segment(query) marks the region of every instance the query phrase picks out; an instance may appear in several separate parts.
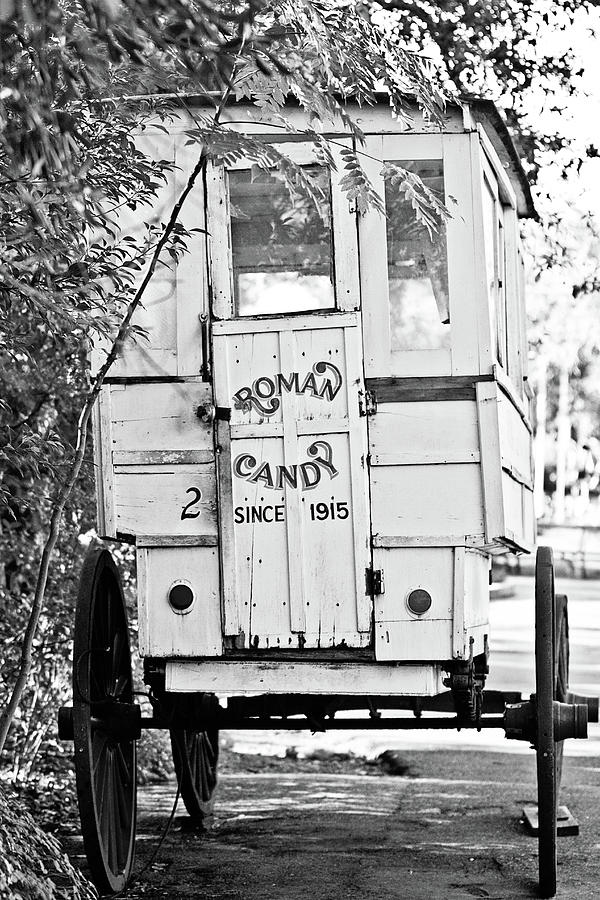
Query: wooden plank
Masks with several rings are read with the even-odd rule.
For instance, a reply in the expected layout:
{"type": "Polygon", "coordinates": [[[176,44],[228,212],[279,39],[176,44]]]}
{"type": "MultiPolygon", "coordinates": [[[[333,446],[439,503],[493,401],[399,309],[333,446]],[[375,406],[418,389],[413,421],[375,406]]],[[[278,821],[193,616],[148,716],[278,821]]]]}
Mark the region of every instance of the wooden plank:
{"type": "Polygon", "coordinates": [[[125,534],[170,534],[174,535],[216,533],[216,491],[214,466],[207,465],[203,467],[166,466],[135,466],[117,467],[114,472],[114,488],[115,526],[118,531],[125,534]]]}
{"type": "Polygon", "coordinates": [[[200,383],[204,382],[201,375],[185,377],[175,375],[169,376],[157,375],[159,376],[108,376],[104,381],[104,385],[126,385],[128,386],[146,384],[179,384],[200,383]]]}
{"type": "Polygon", "coordinates": [[[378,403],[395,402],[412,402],[466,400],[476,400],[475,385],[480,381],[493,381],[493,375],[483,376],[448,376],[400,377],[390,376],[366,379],[366,387],[375,393],[378,403]]]}
{"type": "Polygon", "coordinates": [[[451,451],[444,453],[430,453],[417,451],[400,451],[388,453],[372,453],[370,459],[371,466],[410,465],[445,465],[451,463],[471,463],[480,461],[480,455],[478,451],[451,451]]]}
{"type": "Polygon", "coordinates": [[[356,310],[360,308],[359,254],[358,256],[356,206],[351,204],[339,184],[346,173],[340,151],[343,146],[352,147],[352,139],[338,141],[330,146],[337,168],[330,171],[331,183],[331,202],[335,280],[337,308],[341,310],[356,310]]]}
{"type": "Polygon", "coordinates": [[[485,374],[491,372],[496,358],[491,345],[492,341],[490,326],[490,299],[488,295],[483,216],[482,172],[481,148],[478,133],[471,133],[469,137],[473,202],[473,228],[471,242],[474,249],[474,281],[473,302],[476,315],[478,344],[479,372],[485,374]]]}
{"type": "Polygon", "coordinates": [[[373,534],[372,544],[374,548],[389,549],[407,547],[437,547],[470,546],[477,547],[483,545],[484,539],[484,533],[470,535],[459,534],[449,535],[417,535],[413,536],[373,534]]]}
{"type": "Polygon", "coordinates": [[[218,319],[228,319],[233,313],[233,300],[231,274],[229,216],[229,206],[227,192],[225,170],[223,165],[209,162],[207,166],[206,179],[206,201],[207,229],[210,236],[210,257],[209,262],[210,288],[213,315],[218,319]]]}
{"type": "Polygon", "coordinates": [[[103,454],[102,439],[102,434],[98,399],[94,405],[92,411],[92,431],[94,470],[94,477],[96,504],[97,530],[100,535],[106,535],[105,499],[104,490],[102,455],[103,454]]]}
{"type": "Polygon", "coordinates": [[[451,217],[446,223],[452,358],[452,375],[463,375],[479,371],[476,290],[475,278],[476,274],[475,249],[473,243],[473,209],[472,174],[468,134],[443,134],[444,181],[446,201],[451,217]]]}
{"type": "Polygon", "coordinates": [[[419,536],[423,535],[478,534],[484,531],[484,515],[480,472],[478,464],[449,464],[445,466],[384,466],[374,467],[371,472],[371,503],[373,532],[390,535],[419,536]]]}
{"type": "Polygon", "coordinates": [[[500,366],[494,365],[494,376],[502,392],[511,402],[521,418],[530,433],[532,433],[532,427],[529,416],[529,409],[522,397],[518,395],[518,390],[512,379],[508,377],[500,366]]]}
{"type": "Polygon", "coordinates": [[[354,559],[357,626],[359,632],[370,632],[372,620],[372,600],[366,589],[364,578],[365,569],[371,566],[369,542],[370,528],[369,508],[367,503],[368,489],[366,430],[364,421],[360,417],[358,401],[358,392],[361,386],[361,333],[359,329],[346,327],[344,331],[344,341],[346,364],[346,383],[348,418],[349,459],[353,534],[353,555],[354,559]]]}
{"type": "Polygon", "coordinates": [[[519,247],[519,225],[516,210],[507,207],[503,209],[504,222],[505,248],[506,261],[505,268],[508,345],[508,376],[518,399],[526,406],[524,395],[524,367],[523,363],[527,350],[527,346],[523,341],[524,298],[520,296],[519,247]]]}
{"type": "Polygon", "coordinates": [[[358,324],[359,320],[356,312],[321,312],[310,315],[303,313],[290,315],[285,317],[257,317],[215,322],[213,324],[213,332],[214,336],[261,333],[271,331],[276,332],[314,330],[318,330],[358,324]]]}
{"type": "Polygon", "coordinates": [[[466,659],[465,599],[465,549],[457,546],[454,550],[453,595],[452,626],[452,658],[466,659]]]}
{"type": "Polygon", "coordinates": [[[223,636],[237,637],[240,633],[241,628],[236,596],[236,551],[233,518],[233,500],[231,446],[229,424],[225,421],[217,420],[216,429],[218,503],[218,513],[221,571],[221,587],[223,618],[223,636]]]}
{"type": "Polygon", "coordinates": [[[117,466],[128,465],[163,465],[184,464],[188,465],[195,464],[205,464],[214,462],[215,458],[214,450],[160,450],[158,451],[113,451],[113,465],[117,466]]]}
{"type": "MultiPolygon", "coordinates": [[[[304,578],[304,536],[302,524],[302,514],[300,492],[296,489],[285,489],[285,501],[287,525],[287,562],[289,591],[288,600],[291,632],[303,635],[306,631],[306,600],[304,578]]],[[[282,403],[283,445],[283,461],[286,466],[298,464],[298,436],[296,427],[297,417],[294,403],[282,403]]],[[[279,333],[280,363],[281,371],[294,371],[296,367],[296,354],[295,335],[290,330],[279,333]]]]}
{"type": "Polygon", "coordinates": [[[450,658],[451,642],[451,619],[416,621],[409,623],[403,621],[375,622],[376,657],[380,663],[397,661],[404,662],[420,660],[425,661],[429,660],[433,663],[440,658],[450,658]]]}
{"type": "Polygon", "coordinates": [[[148,583],[147,574],[148,552],[145,548],[140,549],[136,549],[136,577],[138,620],[138,643],[139,653],[142,658],[148,655],[149,634],[148,623],[148,583]]]}
{"type": "Polygon", "coordinates": [[[497,402],[497,387],[495,383],[479,382],[477,386],[477,397],[479,440],[481,457],[481,483],[483,499],[483,509],[485,525],[486,542],[491,544],[497,538],[503,535],[505,525],[500,454],[500,443],[497,402]]]}
{"type": "Polygon", "coordinates": [[[102,484],[103,512],[103,521],[104,529],[99,536],[106,537],[116,537],[115,498],[114,472],[111,459],[112,433],[111,408],[111,396],[110,389],[102,388],[98,400],[98,428],[101,447],[101,472],[96,474],[96,479],[100,476],[102,484]]]}
{"type": "Polygon", "coordinates": [[[441,403],[434,399],[426,401],[379,403],[376,414],[369,418],[369,432],[371,464],[436,464],[440,462],[473,462],[479,460],[479,443],[476,402],[472,401],[448,401],[441,403]]]}
{"type": "Polygon", "coordinates": [[[464,611],[464,625],[467,635],[472,628],[484,626],[489,634],[490,592],[489,580],[490,568],[490,560],[487,554],[474,549],[467,549],[465,553],[464,611]]]}
{"type": "Polygon", "coordinates": [[[275,437],[283,437],[283,422],[272,422],[267,419],[263,419],[259,422],[253,423],[236,423],[230,425],[231,439],[245,439],[275,437]]]}
{"type": "Polygon", "coordinates": [[[533,490],[533,481],[531,477],[519,471],[512,465],[502,464],[502,471],[508,475],[514,481],[530,490],[533,490]]]}
{"type": "Polygon", "coordinates": [[[416,665],[384,666],[366,663],[313,663],[303,662],[282,664],[278,661],[240,662],[230,660],[167,662],[165,672],[165,687],[168,692],[213,692],[241,696],[270,692],[325,695],[336,694],[365,696],[371,693],[393,696],[433,696],[443,691],[443,674],[440,665],[416,665]]]}
{"type": "Polygon", "coordinates": [[[178,451],[213,452],[213,426],[204,422],[196,415],[199,406],[210,407],[212,403],[211,385],[199,382],[192,383],[128,385],[118,391],[114,386],[111,391],[112,439],[112,450],[122,452],[171,452],[178,451]]]}
{"type": "MultiPolygon", "coordinates": [[[[206,254],[206,235],[192,230],[206,227],[204,188],[200,176],[179,213],[179,223],[191,232],[187,242],[187,252],[180,257],[176,266],[176,317],[177,369],[178,375],[190,375],[200,373],[204,362],[199,316],[209,314],[206,254]]],[[[186,184],[200,156],[200,145],[187,145],[184,139],[175,140],[175,160],[177,167],[175,171],[176,193],[178,197],[186,184]]]]}
{"type": "MultiPolygon", "coordinates": [[[[390,351],[391,345],[390,328],[386,221],[385,216],[371,206],[358,219],[358,230],[361,259],[370,261],[368,265],[364,264],[360,267],[360,284],[362,300],[365,357],[364,361],[366,376],[371,377],[387,374],[390,370],[390,351]]],[[[372,185],[380,197],[384,198],[384,180],[381,173],[383,166],[383,140],[381,135],[367,137],[364,156],[361,163],[372,185]]]]}
{"type": "Polygon", "coordinates": [[[149,548],[156,547],[201,547],[199,546],[213,547],[218,545],[218,539],[216,534],[197,534],[195,535],[138,535],[135,542],[137,547],[145,547],[149,548]]]}

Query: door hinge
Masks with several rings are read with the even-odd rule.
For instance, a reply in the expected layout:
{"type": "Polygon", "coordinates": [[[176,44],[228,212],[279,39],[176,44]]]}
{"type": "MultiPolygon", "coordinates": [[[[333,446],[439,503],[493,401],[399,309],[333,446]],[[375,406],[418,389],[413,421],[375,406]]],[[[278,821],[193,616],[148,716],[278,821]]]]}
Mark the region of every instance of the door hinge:
{"type": "Polygon", "coordinates": [[[372,596],[385,594],[384,572],[383,569],[378,569],[366,568],[365,572],[366,586],[366,593],[372,596]]]}
{"type": "Polygon", "coordinates": [[[359,391],[359,410],[360,416],[370,416],[375,414],[377,410],[377,400],[375,392],[367,389],[363,392],[359,391]]]}

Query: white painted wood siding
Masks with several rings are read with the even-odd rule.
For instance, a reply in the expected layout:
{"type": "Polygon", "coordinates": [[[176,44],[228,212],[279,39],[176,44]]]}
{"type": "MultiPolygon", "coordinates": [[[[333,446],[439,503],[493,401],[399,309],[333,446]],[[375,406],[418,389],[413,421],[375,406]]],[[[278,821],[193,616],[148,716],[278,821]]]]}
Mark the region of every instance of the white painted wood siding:
{"type": "Polygon", "coordinates": [[[104,387],[100,403],[101,445],[98,459],[103,469],[103,533],[109,537],[124,535],[211,535],[216,542],[217,529],[216,508],[216,478],[212,426],[199,421],[197,407],[211,403],[210,386],[199,382],[175,382],[142,384],[109,384],[104,387]]]}
{"type": "Polygon", "coordinates": [[[432,661],[456,658],[468,658],[472,637],[474,655],[484,651],[484,635],[488,633],[487,623],[489,592],[487,580],[489,565],[487,556],[481,552],[458,547],[415,547],[380,549],[374,551],[375,565],[384,569],[386,586],[385,593],[375,599],[375,648],[377,661],[432,661]],[[415,589],[424,589],[432,596],[431,608],[420,617],[412,613],[407,604],[408,595],[415,589]]]}
{"type": "Polygon", "coordinates": [[[222,644],[219,589],[219,564],[217,547],[163,546],[137,548],[137,567],[139,614],[139,646],[141,656],[160,657],[221,656],[222,644]],[[175,612],[168,602],[169,591],[173,584],[185,582],[195,594],[192,606],[183,613],[175,612]]]}

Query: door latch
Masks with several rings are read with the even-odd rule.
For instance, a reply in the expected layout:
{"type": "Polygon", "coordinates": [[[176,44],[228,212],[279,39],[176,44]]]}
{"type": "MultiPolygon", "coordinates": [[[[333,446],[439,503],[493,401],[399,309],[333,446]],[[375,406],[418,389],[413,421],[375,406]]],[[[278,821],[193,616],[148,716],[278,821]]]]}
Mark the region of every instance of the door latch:
{"type": "Polygon", "coordinates": [[[363,392],[359,391],[359,412],[360,416],[373,416],[377,411],[377,400],[375,392],[367,389],[363,392]]]}
{"type": "Polygon", "coordinates": [[[366,586],[365,593],[372,596],[385,594],[384,574],[383,569],[377,569],[367,568],[365,571],[365,576],[366,586]]]}

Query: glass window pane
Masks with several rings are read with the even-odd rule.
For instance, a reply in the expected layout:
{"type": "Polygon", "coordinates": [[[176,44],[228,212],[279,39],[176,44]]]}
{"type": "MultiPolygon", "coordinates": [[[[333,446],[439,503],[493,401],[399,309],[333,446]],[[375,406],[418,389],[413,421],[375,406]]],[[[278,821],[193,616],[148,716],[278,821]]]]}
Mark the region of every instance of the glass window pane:
{"type": "MultiPolygon", "coordinates": [[[[446,233],[444,223],[431,238],[426,228],[418,221],[410,201],[391,183],[387,182],[385,188],[385,200],[387,216],[388,275],[390,304],[391,350],[441,349],[450,346],[450,329],[446,233]]],[[[441,159],[423,159],[419,160],[397,160],[394,164],[417,174],[428,188],[444,201],[443,163],[441,159]]]]}
{"type": "Polygon", "coordinates": [[[240,316],[274,314],[335,308],[329,171],[323,167],[312,166],[305,169],[324,196],[318,206],[300,191],[291,194],[278,172],[235,170],[228,174],[230,207],[235,312],[240,316]]]}

